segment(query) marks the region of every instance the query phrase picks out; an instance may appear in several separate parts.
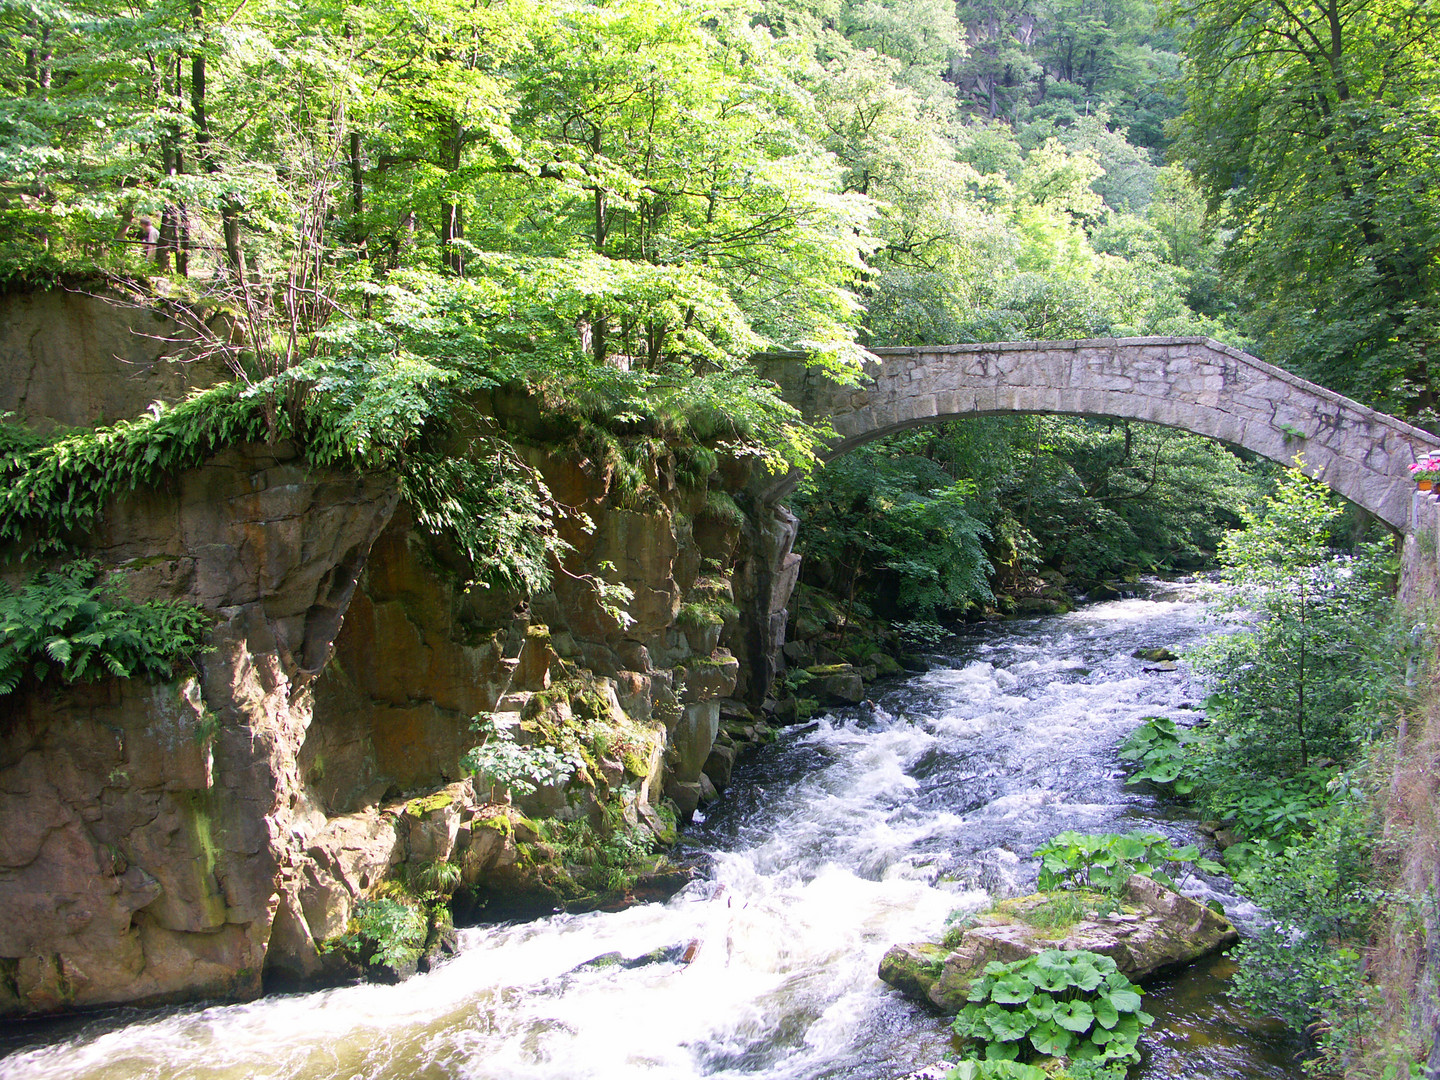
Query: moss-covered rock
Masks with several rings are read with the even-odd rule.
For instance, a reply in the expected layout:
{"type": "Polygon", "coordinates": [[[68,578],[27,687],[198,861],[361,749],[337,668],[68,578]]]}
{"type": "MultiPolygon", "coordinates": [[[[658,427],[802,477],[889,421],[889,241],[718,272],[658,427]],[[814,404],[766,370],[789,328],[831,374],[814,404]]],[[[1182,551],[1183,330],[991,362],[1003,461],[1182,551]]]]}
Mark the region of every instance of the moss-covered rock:
{"type": "Polygon", "coordinates": [[[1136,982],[1238,942],[1238,935],[1225,917],[1189,898],[1162,887],[1147,877],[1136,876],[1126,885],[1120,910],[1102,914],[1090,909],[1072,922],[1042,917],[1038,913],[1057,904],[1057,894],[1038,894],[1006,901],[962,930],[953,949],[931,943],[895,946],[881,965],[880,977],[903,992],[948,1015],[957,1012],[966,1002],[971,982],[991,960],[1007,963],[1033,956],[1046,949],[1086,950],[1113,958],[1122,973],[1136,982]],[[944,951],[939,971],[933,969],[936,948],[944,951]],[[922,972],[913,970],[916,964],[927,965],[922,972]]]}
{"type": "Polygon", "coordinates": [[[864,700],[864,687],[862,675],[849,663],[820,665],[807,669],[813,680],[804,688],[822,704],[853,704],[864,700]]]}
{"type": "Polygon", "coordinates": [[[874,666],[877,677],[887,677],[902,674],[905,670],[898,660],[886,653],[880,652],[873,655],[870,659],[870,663],[874,666]]]}
{"type": "Polygon", "coordinates": [[[882,958],[879,970],[880,979],[913,999],[931,1005],[930,992],[941,973],[950,950],[939,943],[923,943],[893,945],[882,958]]]}

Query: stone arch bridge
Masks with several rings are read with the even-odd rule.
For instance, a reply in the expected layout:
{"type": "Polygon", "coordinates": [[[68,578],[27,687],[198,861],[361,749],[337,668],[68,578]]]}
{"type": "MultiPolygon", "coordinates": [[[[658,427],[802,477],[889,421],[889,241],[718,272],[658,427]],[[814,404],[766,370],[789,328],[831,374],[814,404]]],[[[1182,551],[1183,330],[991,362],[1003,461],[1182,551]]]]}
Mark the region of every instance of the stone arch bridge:
{"type": "MultiPolygon", "coordinates": [[[[993,343],[877,349],[859,385],[841,386],[804,362],[802,354],[767,354],[756,359],[764,375],[778,383],[784,398],[814,422],[829,420],[837,434],[824,455],[830,459],[871,440],[915,426],[964,417],[1013,413],[1041,413],[1142,420],[1214,438],[1287,465],[1303,454],[1304,470],[1399,531],[1410,531],[1414,485],[1407,466],[1440,446],[1439,438],[1213,340],[1196,337],[1135,338],[993,343]]],[[[781,499],[796,483],[795,476],[779,480],[766,495],[781,499]]]]}

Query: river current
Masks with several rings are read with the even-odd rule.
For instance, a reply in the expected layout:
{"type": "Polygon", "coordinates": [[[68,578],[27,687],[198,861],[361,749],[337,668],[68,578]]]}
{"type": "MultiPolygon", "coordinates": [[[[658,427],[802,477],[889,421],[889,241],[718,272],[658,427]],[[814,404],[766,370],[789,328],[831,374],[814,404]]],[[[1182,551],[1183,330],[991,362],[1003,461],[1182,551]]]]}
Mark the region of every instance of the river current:
{"type": "MultiPolygon", "coordinates": [[[[875,969],[890,943],[938,936],[946,918],[1034,888],[1033,848],[1064,828],[1091,832],[1154,828],[1183,843],[1196,839],[1194,825],[1124,785],[1114,748],[1147,715],[1193,720],[1200,692],[1183,670],[1160,672],[1131,653],[1160,645],[1178,651],[1216,629],[1192,586],[1156,586],[1147,597],[1091,605],[1068,615],[982,627],[952,642],[931,671],[876,686],[874,701],[792,730],[742,763],[721,803],[685,836],[685,847],[711,853],[714,873],[664,904],[463,930],[461,954],[437,970],[395,986],[366,985],[218,1007],[114,1014],[85,1023],[10,1032],[0,1080],[530,1080],[731,1078],[884,1080],[954,1053],[946,1026],[877,981],[875,969]]],[[[1274,1026],[1243,1014],[1222,996],[1228,961],[1220,957],[1150,988],[1145,1007],[1159,1018],[1145,1041],[1146,1061],[1131,1078],[1191,1077],[1204,1080],[1300,1077],[1291,1046],[1274,1026]]],[[[1190,881],[1187,891],[1220,900],[1243,929],[1257,914],[1218,882],[1190,881]]]]}

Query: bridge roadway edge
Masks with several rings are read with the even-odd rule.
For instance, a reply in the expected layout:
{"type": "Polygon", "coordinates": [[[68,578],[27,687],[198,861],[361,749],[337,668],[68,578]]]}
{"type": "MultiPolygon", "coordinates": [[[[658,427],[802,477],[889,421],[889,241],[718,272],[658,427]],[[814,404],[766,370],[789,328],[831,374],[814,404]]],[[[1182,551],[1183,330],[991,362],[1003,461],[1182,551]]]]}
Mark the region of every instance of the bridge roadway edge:
{"type": "MultiPolygon", "coordinates": [[[[1241,351],[1204,337],[1150,337],[983,343],[874,349],[857,384],[843,386],[806,362],[804,353],[767,353],[754,358],[763,376],[776,381],[784,398],[811,421],[831,421],[837,434],[822,457],[827,460],[883,435],[921,425],[972,416],[1035,413],[1133,419],[1189,431],[1241,447],[1286,465],[1301,453],[1305,470],[1402,533],[1413,529],[1412,483],[1406,465],[1440,446],[1440,438],[1241,351]]],[[[757,492],[767,503],[782,500],[799,480],[793,473],[761,486],[757,492]]]]}

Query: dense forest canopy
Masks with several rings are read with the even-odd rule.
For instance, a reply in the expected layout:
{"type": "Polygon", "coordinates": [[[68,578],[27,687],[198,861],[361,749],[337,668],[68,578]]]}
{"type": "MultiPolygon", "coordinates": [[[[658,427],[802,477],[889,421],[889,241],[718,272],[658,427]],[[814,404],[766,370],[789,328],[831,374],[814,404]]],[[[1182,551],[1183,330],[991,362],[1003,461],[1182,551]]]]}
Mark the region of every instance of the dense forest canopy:
{"type": "MultiPolygon", "coordinates": [[[[0,6],[0,274],[15,287],[102,280],[171,310],[249,386],[324,397],[307,422],[337,452],[388,466],[438,452],[440,414],[475,387],[523,384],[618,438],[682,437],[764,457],[772,468],[806,467],[816,437],[750,373],[746,358],[764,347],[800,348],[841,372],[868,346],[1142,334],[1205,334],[1243,346],[1369,402],[1429,420],[1440,202],[1433,183],[1440,135],[1435,12],[1419,0],[1331,0],[1302,8],[1141,0],[772,0],[763,3],[518,0],[393,4],[45,1],[0,6]]],[[[937,500],[934,566],[889,557],[878,540],[865,573],[959,608],[984,597],[998,567],[1015,582],[1044,563],[1090,579],[1200,556],[1251,497],[1244,465],[1135,428],[1020,418],[873,447],[896,507],[937,500]],[[1159,507],[1188,483],[1209,523],[1159,507]],[[1078,520],[1098,525],[1085,552],[1048,534],[1078,520]]],[[[846,465],[816,480],[801,506],[845,506],[846,465]]],[[[844,548],[819,517],[809,530],[815,554],[844,548]]],[[[438,495],[454,465],[435,466],[411,485],[438,495]]]]}

